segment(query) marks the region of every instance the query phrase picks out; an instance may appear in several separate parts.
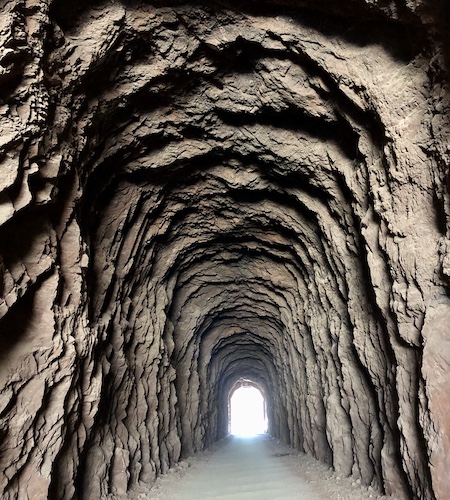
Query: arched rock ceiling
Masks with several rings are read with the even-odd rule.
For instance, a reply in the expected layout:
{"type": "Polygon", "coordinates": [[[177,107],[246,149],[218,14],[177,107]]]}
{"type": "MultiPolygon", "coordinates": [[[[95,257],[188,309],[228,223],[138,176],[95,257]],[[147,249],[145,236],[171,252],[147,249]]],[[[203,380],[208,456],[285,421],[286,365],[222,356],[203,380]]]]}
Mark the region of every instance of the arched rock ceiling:
{"type": "Polygon", "coordinates": [[[207,446],[227,433],[227,395],[240,376],[265,389],[272,434],[347,474],[402,498],[447,498],[450,490],[446,472],[450,466],[448,323],[450,319],[448,237],[448,90],[446,85],[445,2],[318,1],[196,4],[183,3],[30,1],[11,0],[2,3],[0,74],[1,235],[0,246],[2,283],[0,351],[1,498],[102,498],[110,494],[120,497],[152,480],[184,456],[207,446]]]}

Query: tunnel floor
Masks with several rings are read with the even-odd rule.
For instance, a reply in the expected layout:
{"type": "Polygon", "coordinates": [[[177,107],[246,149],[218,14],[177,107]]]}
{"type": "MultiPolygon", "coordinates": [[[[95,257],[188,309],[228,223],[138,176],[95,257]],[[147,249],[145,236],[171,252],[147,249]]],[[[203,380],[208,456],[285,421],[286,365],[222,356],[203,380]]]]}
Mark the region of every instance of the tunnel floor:
{"type": "Polygon", "coordinates": [[[294,451],[266,435],[252,437],[230,436],[217,446],[214,450],[190,459],[166,475],[157,480],[149,495],[138,497],[156,500],[211,500],[215,499],[296,500],[339,500],[380,499],[394,498],[381,495],[371,488],[361,487],[354,478],[341,478],[335,474],[325,465],[309,457],[294,451]]]}

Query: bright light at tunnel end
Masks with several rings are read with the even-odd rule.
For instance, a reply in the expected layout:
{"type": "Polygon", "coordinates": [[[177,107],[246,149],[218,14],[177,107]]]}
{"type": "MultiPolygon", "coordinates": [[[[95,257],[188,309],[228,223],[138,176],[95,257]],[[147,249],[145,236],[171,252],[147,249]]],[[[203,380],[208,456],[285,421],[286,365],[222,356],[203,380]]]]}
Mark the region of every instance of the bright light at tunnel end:
{"type": "Polygon", "coordinates": [[[267,421],[265,403],[264,397],[257,388],[250,386],[244,386],[239,388],[235,391],[230,399],[230,434],[234,436],[243,437],[253,437],[267,432],[267,421]]]}

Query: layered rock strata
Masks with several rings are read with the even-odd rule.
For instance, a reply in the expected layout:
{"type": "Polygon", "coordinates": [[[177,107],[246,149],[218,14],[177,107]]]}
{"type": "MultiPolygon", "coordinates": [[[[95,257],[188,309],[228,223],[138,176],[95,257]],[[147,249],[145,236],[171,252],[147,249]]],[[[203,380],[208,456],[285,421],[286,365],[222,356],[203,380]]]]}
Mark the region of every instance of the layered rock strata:
{"type": "Polygon", "coordinates": [[[450,402],[450,361],[449,118],[445,2],[350,0],[333,5],[325,1],[199,4],[173,3],[4,0],[0,20],[0,254],[1,258],[0,345],[0,491],[3,499],[126,497],[131,490],[144,486],[183,457],[207,446],[227,433],[227,401],[236,381],[244,376],[266,393],[271,434],[348,474],[400,498],[446,499],[450,493],[450,402]]]}

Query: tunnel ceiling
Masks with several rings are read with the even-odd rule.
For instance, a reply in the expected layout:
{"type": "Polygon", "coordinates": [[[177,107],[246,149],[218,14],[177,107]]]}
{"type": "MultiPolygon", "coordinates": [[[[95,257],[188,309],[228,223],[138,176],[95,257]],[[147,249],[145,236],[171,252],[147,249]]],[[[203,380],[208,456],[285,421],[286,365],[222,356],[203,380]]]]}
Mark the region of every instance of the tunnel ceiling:
{"type": "Polygon", "coordinates": [[[204,448],[227,434],[228,395],[240,377],[263,389],[268,405],[270,433],[297,448],[398,498],[445,499],[450,494],[449,353],[449,98],[446,67],[448,55],[446,1],[377,0],[189,3],[181,2],[2,1],[0,29],[0,288],[0,489],[2,498],[126,498],[134,489],[147,485],[181,458],[204,448]]]}

